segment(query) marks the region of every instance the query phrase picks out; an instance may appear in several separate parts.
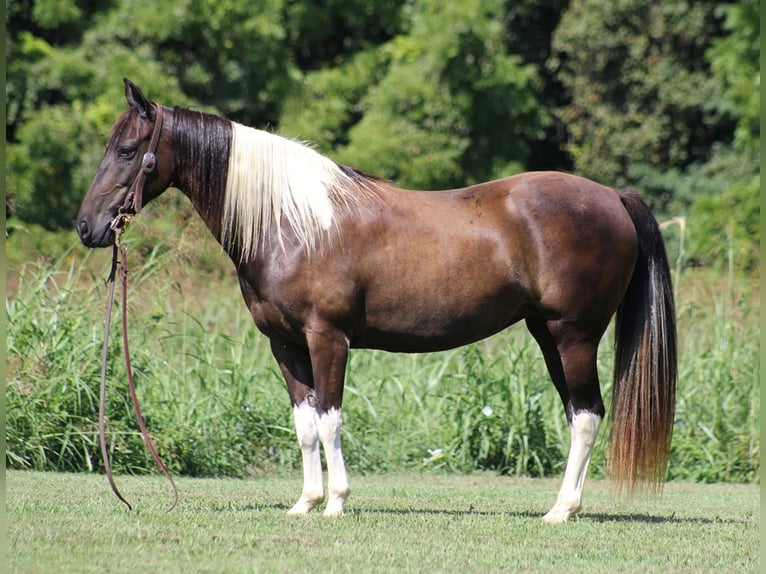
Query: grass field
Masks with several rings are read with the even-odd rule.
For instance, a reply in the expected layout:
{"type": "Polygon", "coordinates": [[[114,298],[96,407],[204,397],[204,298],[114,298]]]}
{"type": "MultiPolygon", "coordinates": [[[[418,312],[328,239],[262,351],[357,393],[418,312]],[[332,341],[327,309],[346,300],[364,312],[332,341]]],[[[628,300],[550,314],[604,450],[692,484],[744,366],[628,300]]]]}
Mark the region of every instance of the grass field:
{"type": "Polygon", "coordinates": [[[260,476],[252,479],[178,479],[181,500],[176,512],[163,511],[171,499],[169,488],[162,478],[117,476],[118,484],[136,509],[129,513],[109,491],[105,477],[96,475],[7,471],[8,572],[12,574],[161,572],[166,573],[282,572],[605,572],[650,573],[759,572],[759,487],[752,485],[667,484],[662,497],[619,498],[604,481],[588,481],[585,493],[585,509],[579,517],[559,526],[544,525],[540,517],[555,498],[558,480],[501,477],[493,473],[450,475],[435,473],[399,473],[354,477],[352,494],[344,517],[329,519],[316,512],[307,516],[289,516],[285,513],[301,488],[298,474],[260,476]]]}

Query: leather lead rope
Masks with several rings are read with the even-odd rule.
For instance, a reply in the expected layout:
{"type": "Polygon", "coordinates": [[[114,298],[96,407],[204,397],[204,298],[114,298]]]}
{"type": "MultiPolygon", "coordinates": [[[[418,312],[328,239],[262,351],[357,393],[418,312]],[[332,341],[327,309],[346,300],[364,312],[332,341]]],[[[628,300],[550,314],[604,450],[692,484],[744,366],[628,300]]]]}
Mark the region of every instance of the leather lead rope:
{"type": "Polygon", "coordinates": [[[121,501],[132,511],[132,507],[122,495],[116,485],[112,474],[105,433],[105,409],[108,345],[109,330],[114,297],[114,279],[118,258],[118,249],[116,241],[113,247],[113,256],[111,270],[107,282],[109,286],[108,293],[103,346],[102,353],[102,363],[99,408],[99,436],[103,460],[107,477],[112,490],[117,497],[121,501]]]}
{"type": "Polygon", "coordinates": [[[126,369],[131,397],[136,417],[143,439],[155,462],[161,469],[173,488],[174,496],[173,503],[167,508],[167,512],[171,512],[176,506],[178,501],[178,490],[167,468],[162,461],[158,454],[144,422],[141,412],[136,392],[130,359],[127,325],[127,246],[120,241],[122,233],[127,226],[129,217],[115,219],[115,243],[113,247],[113,257],[110,274],[107,280],[109,286],[102,358],[102,366],[99,411],[99,434],[103,460],[108,480],[115,495],[132,511],[132,507],[122,495],[116,485],[112,474],[105,433],[105,408],[108,344],[109,330],[114,297],[114,282],[118,259],[118,250],[121,254],[120,263],[122,282],[122,338],[126,369]],[[117,228],[120,219],[121,223],[117,228]]]}

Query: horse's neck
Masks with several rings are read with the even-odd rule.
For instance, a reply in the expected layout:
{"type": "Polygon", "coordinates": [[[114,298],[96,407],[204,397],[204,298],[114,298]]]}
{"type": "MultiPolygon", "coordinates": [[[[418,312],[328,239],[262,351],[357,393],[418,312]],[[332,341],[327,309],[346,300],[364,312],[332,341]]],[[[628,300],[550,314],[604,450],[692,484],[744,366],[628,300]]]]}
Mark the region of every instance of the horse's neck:
{"type": "Polygon", "coordinates": [[[195,210],[217,241],[221,244],[221,217],[217,215],[211,205],[217,200],[203,189],[199,189],[194,186],[184,183],[182,178],[178,178],[181,182],[178,187],[190,200],[195,210]]]}
{"type": "Polygon", "coordinates": [[[176,155],[176,185],[191,201],[195,209],[217,240],[221,241],[221,225],[225,195],[226,182],[231,144],[231,122],[218,117],[188,110],[178,108],[174,109],[173,142],[176,155]]]}

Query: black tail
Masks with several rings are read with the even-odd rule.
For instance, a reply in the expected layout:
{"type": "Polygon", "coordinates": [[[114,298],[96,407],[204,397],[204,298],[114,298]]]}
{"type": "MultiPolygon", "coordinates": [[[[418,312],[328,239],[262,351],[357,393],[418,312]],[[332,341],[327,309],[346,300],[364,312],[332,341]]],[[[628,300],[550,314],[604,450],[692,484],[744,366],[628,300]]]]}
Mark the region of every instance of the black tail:
{"type": "Polygon", "coordinates": [[[659,225],[648,207],[634,191],[620,191],[622,201],[634,224],[638,239],[638,254],[634,272],[625,296],[617,311],[615,337],[615,374],[612,405],[612,429],[609,466],[612,479],[632,491],[640,481],[655,485],[664,480],[667,468],[675,413],[677,366],[676,332],[674,302],[669,265],[659,225]]]}

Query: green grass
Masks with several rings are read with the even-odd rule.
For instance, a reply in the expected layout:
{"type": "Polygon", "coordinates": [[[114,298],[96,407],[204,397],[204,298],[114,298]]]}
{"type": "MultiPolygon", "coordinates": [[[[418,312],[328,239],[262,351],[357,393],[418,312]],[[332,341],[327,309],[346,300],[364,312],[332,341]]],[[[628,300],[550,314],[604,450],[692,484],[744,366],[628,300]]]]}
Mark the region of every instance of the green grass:
{"type": "Polygon", "coordinates": [[[286,511],[300,492],[299,475],[279,473],[248,479],[178,479],[181,499],[178,509],[169,515],[164,510],[170,500],[169,486],[161,477],[117,476],[118,484],[136,509],[129,513],[110,492],[104,476],[11,471],[6,474],[8,572],[28,574],[110,572],[212,573],[217,572],[618,572],[652,573],[759,572],[759,489],[753,485],[667,485],[661,498],[620,498],[602,481],[587,482],[584,512],[564,525],[548,526],[539,518],[554,500],[558,480],[510,478],[487,472],[462,475],[435,473],[405,473],[359,476],[352,480],[353,492],[343,517],[329,519],[316,512],[306,516],[287,516],[286,511]]]}

